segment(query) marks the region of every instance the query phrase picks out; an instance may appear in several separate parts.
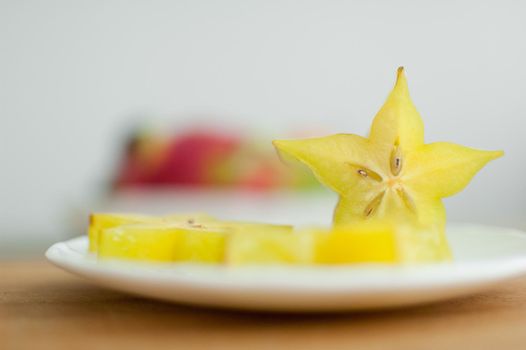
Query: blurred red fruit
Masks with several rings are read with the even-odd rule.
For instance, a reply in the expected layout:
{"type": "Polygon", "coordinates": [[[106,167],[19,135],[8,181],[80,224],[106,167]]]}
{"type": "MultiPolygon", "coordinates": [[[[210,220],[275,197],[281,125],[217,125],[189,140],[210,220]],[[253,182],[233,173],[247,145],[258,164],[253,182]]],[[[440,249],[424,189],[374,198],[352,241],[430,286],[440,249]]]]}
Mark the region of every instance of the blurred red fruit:
{"type": "Polygon", "coordinates": [[[217,165],[223,162],[239,147],[240,143],[238,139],[231,136],[202,132],[197,132],[184,135],[172,141],[167,150],[165,160],[154,177],[155,183],[164,184],[199,185],[211,185],[210,171],[217,165]]]}

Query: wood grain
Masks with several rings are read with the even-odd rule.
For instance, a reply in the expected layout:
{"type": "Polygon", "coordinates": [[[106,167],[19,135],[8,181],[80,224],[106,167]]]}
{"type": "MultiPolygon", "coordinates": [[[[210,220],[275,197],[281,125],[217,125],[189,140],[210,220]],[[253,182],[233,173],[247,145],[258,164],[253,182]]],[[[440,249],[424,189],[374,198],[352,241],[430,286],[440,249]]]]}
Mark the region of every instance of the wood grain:
{"type": "Polygon", "coordinates": [[[391,349],[526,349],[526,278],[518,279],[488,293],[428,306],[385,312],[303,315],[269,314],[223,311],[157,302],[99,288],[43,262],[0,262],[0,349],[188,349],[391,349]]]}

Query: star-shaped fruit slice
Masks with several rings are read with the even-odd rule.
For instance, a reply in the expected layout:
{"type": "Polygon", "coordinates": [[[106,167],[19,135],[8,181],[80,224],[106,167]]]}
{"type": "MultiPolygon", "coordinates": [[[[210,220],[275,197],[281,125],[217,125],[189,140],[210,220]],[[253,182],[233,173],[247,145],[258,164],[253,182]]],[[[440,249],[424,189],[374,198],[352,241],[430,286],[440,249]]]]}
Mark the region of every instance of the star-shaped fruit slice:
{"type": "Polygon", "coordinates": [[[362,221],[373,218],[386,218],[400,220],[413,220],[419,224],[443,233],[446,219],[442,198],[453,195],[465,188],[475,174],[490,161],[503,155],[502,151],[482,151],[450,143],[440,142],[425,144],[423,122],[409,95],[404,69],[400,67],[398,71],[396,83],[385,103],[375,117],[368,138],[352,134],[338,134],[326,137],[294,140],[278,140],[273,142],[280,154],[294,158],[307,165],[321,182],[339,194],[339,201],[334,213],[334,223],[338,225],[362,221]]]}

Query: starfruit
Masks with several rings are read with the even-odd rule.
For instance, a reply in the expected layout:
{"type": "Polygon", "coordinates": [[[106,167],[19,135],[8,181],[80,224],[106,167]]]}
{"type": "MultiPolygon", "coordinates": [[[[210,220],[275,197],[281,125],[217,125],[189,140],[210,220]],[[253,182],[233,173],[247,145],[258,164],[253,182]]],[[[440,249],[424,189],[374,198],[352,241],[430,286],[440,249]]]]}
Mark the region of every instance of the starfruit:
{"type": "MultiPolygon", "coordinates": [[[[374,218],[379,219],[388,218],[403,222],[411,222],[427,227],[438,235],[444,235],[446,216],[442,198],[454,195],[466,187],[476,173],[490,161],[502,156],[504,152],[478,150],[451,143],[440,142],[425,144],[423,122],[410,97],[403,67],[398,69],[396,83],[383,106],[374,118],[368,138],[352,134],[338,134],[326,137],[292,140],[278,140],[273,142],[278,151],[285,156],[292,157],[307,165],[321,182],[339,195],[339,200],[334,212],[333,222],[337,225],[360,222],[374,218]]],[[[439,238],[446,245],[445,237],[439,238]]]]}
{"type": "Polygon", "coordinates": [[[115,259],[160,262],[169,262],[180,261],[210,263],[219,263],[223,261],[225,235],[227,230],[212,229],[182,225],[158,224],[128,224],[101,230],[98,245],[98,259],[115,259]]]}
{"type": "Polygon", "coordinates": [[[151,223],[151,224],[174,223],[187,223],[194,224],[202,222],[207,222],[215,220],[214,218],[206,214],[200,213],[178,214],[174,214],[163,216],[156,216],[137,214],[113,213],[92,213],[89,218],[88,236],[89,240],[89,251],[93,253],[97,252],[98,243],[100,232],[105,229],[119,226],[127,224],[151,223]]]}
{"type": "Polygon", "coordinates": [[[401,225],[391,221],[381,220],[369,220],[363,222],[338,226],[328,229],[305,229],[287,233],[269,232],[262,231],[249,234],[230,234],[227,239],[226,262],[231,265],[262,265],[283,264],[306,265],[324,265],[369,264],[373,263],[382,264],[410,264],[431,263],[450,260],[450,253],[448,248],[436,233],[425,228],[406,224],[401,225]]]}
{"type": "Polygon", "coordinates": [[[249,237],[256,233],[275,234],[281,235],[292,232],[292,226],[260,223],[228,221],[217,220],[205,215],[200,216],[196,215],[190,216],[186,215],[173,215],[166,217],[148,217],[149,221],[128,223],[99,229],[97,237],[97,251],[99,259],[117,259],[164,262],[189,262],[212,263],[223,263],[225,259],[225,252],[226,240],[229,235],[237,234],[249,237]]]}

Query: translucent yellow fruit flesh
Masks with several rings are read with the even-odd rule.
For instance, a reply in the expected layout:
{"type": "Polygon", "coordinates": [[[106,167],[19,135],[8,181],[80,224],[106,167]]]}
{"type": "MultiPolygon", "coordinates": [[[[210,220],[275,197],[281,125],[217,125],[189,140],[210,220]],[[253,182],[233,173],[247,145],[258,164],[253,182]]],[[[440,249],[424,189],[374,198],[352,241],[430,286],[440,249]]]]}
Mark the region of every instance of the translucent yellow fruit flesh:
{"type": "Polygon", "coordinates": [[[386,218],[402,222],[417,222],[419,225],[426,226],[434,230],[443,231],[445,227],[446,219],[445,208],[440,198],[429,197],[426,193],[418,192],[409,192],[410,198],[405,200],[400,196],[399,191],[390,189],[384,192],[381,201],[375,201],[368,196],[366,202],[365,211],[363,205],[359,206],[354,198],[350,197],[340,197],[334,213],[333,221],[335,225],[340,225],[366,221],[372,218],[386,218]],[[371,214],[366,215],[366,210],[374,209],[371,214]],[[410,201],[409,205],[406,201],[410,201]]]}
{"type": "Polygon", "coordinates": [[[184,230],[183,238],[178,246],[175,247],[174,261],[182,261],[208,263],[223,263],[225,254],[225,244],[228,231],[217,229],[199,229],[188,229],[184,230]]]}
{"type": "Polygon", "coordinates": [[[113,227],[119,226],[125,224],[139,223],[153,221],[157,220],[153,217],[145,215],[127,214],[101,213],[95,213],[90,215],[89,228],[88,226],[89,248],[89,252],[96,252],[98,245],[98,238],[100,230],[113,227]]]}
{"type": "Polygon", "coordinates": [[[404,73],[404,69],[400,67],[397,72],[397,77],[395,85],[384,104],[373,120],[369,138],[372,143],[384,145],[389,149],[395,144],[399,146],[404,150],[409,150],[421,146],[424,142],[424,127],[422,119],[410,97],[406,78],[404,73]]]}
{"type": "MultiPolygon", "coordinates": [[[[370,169],[374,169],[376,163],[375,158],[370,156],[377,154],[372,145],[367,139],[357,135],[347,134],[337,134],[332,136],[318,138],[294,140],[277,140],[272,142],[279,152],[295,158],[302,162],[311,168],[315,176],[325,185],[343,195],[363,191],[368,191],[376,185],[375,181],[366,182],[359,176],[357,176],[357,171],[363,167],[370,169]]],[[[371,180],[380,180],[380,176],[375,176],[376,172],[370,171],[371,180]]]]}
{"type": "Polygon", "coordinates": [[[283,234],[292,232],[292,226],[245,222],[225,221],[220,221],[205,215],[190,215],[184,214],[165,217],[147,217],[143,219],[148,222],[128,224],[99,229],[97,248],[99,258],[111,258],[132,260],[155,261],[163,262],[172,261],[178,261],[208,263],[224,263],[226,238],[230,234],[251,235],[257,233],[266,233],[283,234]]]}
{"type": "Polygon", "coordinates": [[[244,265],[257,264],[261,265],[284,264],[296,264],[300,265],[317,264],[323,265],[328,264],[381,263],[393,264],[426,263],[451,260],[451,255],[444,235],[425,228],[415,227],[408,225],[398,225],[388,221],[368,221],[357,224],[338,226],[331,229],[322,229],[306,230],[290,233],[268,232],[260,231],[249,235],[238,233],[231,234],[227,240],[226,257],[226,262],[231,265],[244,265]]]}
{"type": "Polygon", "coordinates": [[[409,191],[419,193],[424,193],[433,198],[443,198],[456,194],[466,187],[477,172],[481,169],[490,161],[502,156],[504,152],[498,151],[482,151],[450,143],[440,142],[424,145],[413,152],[408,153],[406,163],[406,183],[409,191]]]}
{"type": "Polygon", "coordinates": [[[172,228],[164,226],[144,225],[124,225],[101,230],[98,243],[98,258],[105,259],[109,258],[114,259],[147,261],[168,262],[173,261],[175,253],[176,246],[180,246],[183,238],[183,231],[178,228],[172,228]]]}
{"type": "Polygon", "coordinates": [[[444,230],[423,229],[419,230],[405,228],[397,231],[397,244],[398,254],[400,261],[407,264],[418,263],[431,263],[448,261],[452,261],[452,255],[444,230]]]}
{"type": "Polygon", "coordinates": [[[394,263],[400,261],[397,248],[397,240],[395,228],[391,225],[375,224],[364,224],[351,227],[337,227],[331,231],[327,232],[318,232],[316,235],[315,256],[314,261],[320,264],[338,264],[361,263],[394,263]]]}
{"type": "Polygon", "coordinates": [[[420,225],[428,226],[430,230],[441,237],[445,237],[443,233],[446,219],[445,212],[441,199],[461,191],[481,168],[489,161],[500,157],[503,153],[499,151],[482,151],[447,143],[424,144],[424,132],[422,120],[410,98],[404,72],[401,67],[398,72],[395,86],[373,121],[369,138],[364,138],[356,135],[342,134],[319,138],[274,141],[274,145],[280,153],[297,159],[307,165],[321,182],[339,194],[339,201],[334,213],[334,221],[337,225],[368,220],[373,218],[415,222],[420,225]]]}
{"type": "MultiPolygon", "coordinates": [[[[178,250],[178,254],[176,260],[181,260],[185,261],[190,260],[205,262],[219,262],[224,260],[225,252],[225,237],[239,236],[244,237],[251,237],[259,234],[280,236],[284,234],[292,233],[293,227],[289,225],[279,225],[237,221],[221,221],[218,220],[205,223],[200,226],[209,230],[217,230],[226,232],[228,235],[218,235],[214,232],[206,232],[198,234],[197,231],[187,233],[186,245],[182,248],[178,250]],[[196,255],[200,256],[198,260],[191,258],[196,255]]],[[[239,237],[237,240],[244,239],[239,237]]]]}
{"type": "Polygon", "coordinates": [[[312,262],[313,246],[313,236],[308,234],[298,234],[291,232],[276,232],[263,230],[261,231],[253,231],[249,234],[241,232],[235,232],[229,236],[226,254],[226,262],[230,265],[248,265],[253,264],[262,265],[285,264],[307,264],[312,262]]]}
{"type": "Polygon", "coordinates": [[[132,214],[102,213],[95,213],[90,215],[90,221],[88,230],[89,244],[89,252],[97,252],[98,240],[101,230],[127,224],[150,223],[154,224],[169,223],[194,223],[214,221],[214,218],[206,214],[199,213],[175,214],[164,216],[155,216],[132,214]]]}
{"type": "Polygon", "coordinates": [[[184,261],[210,263],[221,263],[224,259],[224,252],[226,231],[201,228],[192,228],[181,226],[146,224],[137,224],[133,225],[124,225],[102,230],[98,241],[98,257],[102,259],[117,259],[162,262],[184,261]]]}

